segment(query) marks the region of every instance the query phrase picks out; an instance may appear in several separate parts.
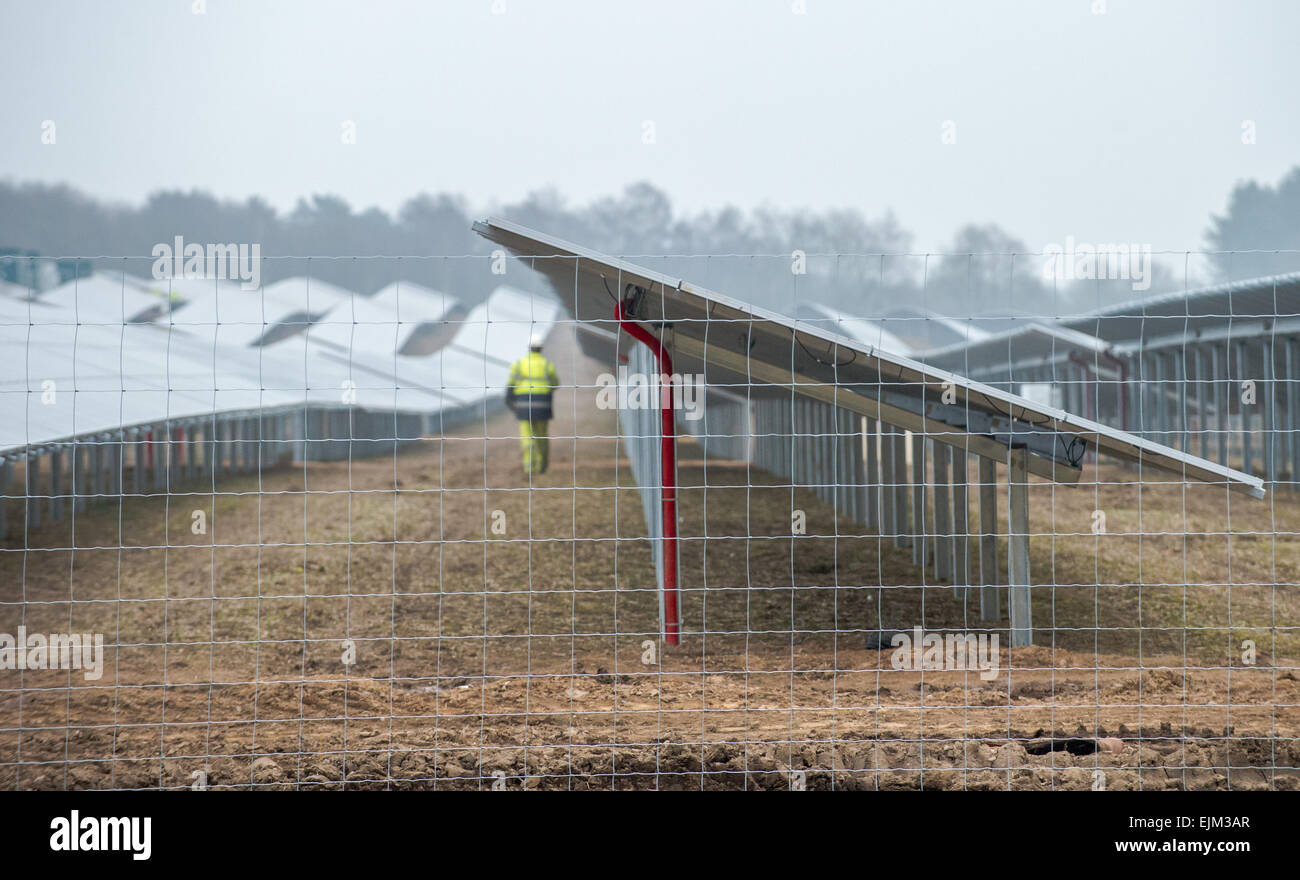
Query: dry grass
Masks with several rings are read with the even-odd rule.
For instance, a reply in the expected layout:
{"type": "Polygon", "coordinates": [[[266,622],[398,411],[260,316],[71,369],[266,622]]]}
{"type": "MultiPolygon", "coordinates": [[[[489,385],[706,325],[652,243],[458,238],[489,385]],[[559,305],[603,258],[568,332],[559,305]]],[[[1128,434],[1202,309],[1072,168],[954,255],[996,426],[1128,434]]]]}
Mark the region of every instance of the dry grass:
{"type": "MultiPolygon", "coordinates": [[[[655,581],[639,498],[608,415],[583,396],[565,395],[551,433],[584,437],[552,440],[552,470],[529,486],[519,471],[513,424],[503,417],[377,460],[311,464],[108,505],[32,533],[0,554],[0,632],[103,632],[111,645],[103,681],[86,684],[63,673],[3,673],[0,706],[0,786],[184,785],[195,765],[235,783],[461,778],[437,763],[448,749],[477,783],[491,765],[482,750],[558,744],[693,742],[698,766],[710,742],[804,742],[1031,736],[1038,727],[1196,723],[1214,731],[1241,724],[1271,736],[1295,736],[1297,629],[1300,506],[1287,496],[1258,502],[1212,487],[1137,480],[1135,471],[1110,466],[1086,473],[1080,489],[1035,482],[1030,491],[1036,647],[1003,660],[1016,671],[989,686],[970,677],[896,672],[863,638],[882,629],[980,629],[976,596],[923,576],[905,550],[840,518],[811,494],[742,464],[704,459],[698,446],[683,442],[680,467],[684,643],[648,667],[641,658],[658,625],[655,581]],[[282,778],[256,779],[251,756],[278,753],[282,778]],[[1137,667],[1213,668],[1175,680],[1151,679],[1137,667]],[[1257,668],[1236,668],[1247,637],[1260,645],[1257,668]],[[808,511],[808,535],[790,536],[791,506],[808,511]],[[353,753],[370,756],[359,778],[344,766],[353,753]],[[207,534],[191,532],[193,510],[207,512],[207,534]],[[1106,534],[1091,533],[1094,509],[1106,512],[1106,534]],[[355,665],[340,663],[348,640],[356,645],[355,665]],[[504,513],[505,534],[491,531],[496,510],[504,513]],[[430,756],[407,767],[404,753],[430,756]]],[[[572,750],[543,760],[575,773],[572,750]]],[[[890,766],[913,773],[905,747],[890,766]]],[[[500,766],[530,766],[528,749],[500,766]]],[[[569,375],[593,371],[572,354],[569,375]]]]}

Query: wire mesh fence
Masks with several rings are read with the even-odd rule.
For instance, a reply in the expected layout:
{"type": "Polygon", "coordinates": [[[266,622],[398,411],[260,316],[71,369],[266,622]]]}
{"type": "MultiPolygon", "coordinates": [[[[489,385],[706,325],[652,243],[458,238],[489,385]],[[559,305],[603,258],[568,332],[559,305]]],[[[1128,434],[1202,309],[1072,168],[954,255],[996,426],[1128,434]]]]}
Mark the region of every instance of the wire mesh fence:
{"type": "Polygon", "coordinates": [[[1180,254],[1161,293],[1124,278],[1048,280],[1011,255],[769,255],[611,258],[552,250],[546,240],[478,256],[386,258],[410,279],[366,296],[322,281],[329,259],[299,260],[303,274],[243,290],[237,278],[157,277],[149,260],[102,259],[53,288],[11,287],[0,298],[5,377],[0,387],[0,786],[7,788],[194,788],[1293,789],[1300,786],[1296,476],[1300,455],[1296,376],[1300,274],[1196,287],[1180,254]],[[504,394],[534,334],[559,375],[550,419],[517,419],[504,394]],[[440,270],[475,262],[495,286],[476,303],[437,289],[440,270]]]}

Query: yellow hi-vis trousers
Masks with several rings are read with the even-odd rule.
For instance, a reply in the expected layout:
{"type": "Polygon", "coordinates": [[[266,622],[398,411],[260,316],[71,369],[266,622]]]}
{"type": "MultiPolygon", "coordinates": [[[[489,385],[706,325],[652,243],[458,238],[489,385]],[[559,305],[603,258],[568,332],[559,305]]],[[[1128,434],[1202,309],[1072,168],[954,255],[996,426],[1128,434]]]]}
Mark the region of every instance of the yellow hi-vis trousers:
{"type": "Polygon", "coordinates": [[[545,472],[549,463],[549,452],[548,421],[519,421],[523,471],[527,474],[540,474],[545,472]]]}

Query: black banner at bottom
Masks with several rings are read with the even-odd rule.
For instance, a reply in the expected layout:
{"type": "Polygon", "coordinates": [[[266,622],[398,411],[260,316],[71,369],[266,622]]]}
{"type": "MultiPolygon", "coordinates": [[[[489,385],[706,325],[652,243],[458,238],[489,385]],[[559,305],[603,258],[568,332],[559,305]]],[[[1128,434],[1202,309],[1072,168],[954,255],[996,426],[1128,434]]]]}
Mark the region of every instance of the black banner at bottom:
{"type": "Polygon", "coordinates": [[[755,864],[768,864],[774,846],[801,859],[860,857],[871,865],[915,859],[922,863],[969,863],[973,857],[1044,858],[1043,865],[1137,859],[1196,858],[1223,861],[1264,855],[1283,856],[1294,844],[1285,806],[1261,796],[1184,793],[889,793],[820,798],[808,792],[790,792],[788,797],[714,796],[705,810],[681,797],[652,801],[646,797],[560,799],[536,792],[521,797],[417,792],[298,797],[268,793],[11,793],[2,801],[0,826],[5,852],[26,861],[112,864],[118,871],[159,866],[342,868],[375,869],[378,860],[407,859],[417,864],[439,852],[503,867],[527,858],[549,861],[582,852],[585,863],[634,868],[724,858],[736,866],[738,851],[751,850],[755,864]]]}

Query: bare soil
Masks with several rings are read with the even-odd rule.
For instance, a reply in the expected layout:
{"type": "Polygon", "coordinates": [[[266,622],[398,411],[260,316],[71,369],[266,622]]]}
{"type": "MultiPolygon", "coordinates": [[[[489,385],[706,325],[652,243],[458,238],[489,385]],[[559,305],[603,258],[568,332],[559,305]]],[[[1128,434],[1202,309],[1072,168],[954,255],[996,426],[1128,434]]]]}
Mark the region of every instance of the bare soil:
{"type": "MultiPolygon", "coordinates": [[[[550,472],[529,484],[519,468],[515,425],[504,415],[375,459],[301,465],[115,502],[9,541],[0,555],[0,632],[102,632],[108,645],[102,680],[63,671],[0,671],[0,788],[184,788],[205,780],[210,787],[519,788],[1300,788],[1300,683],[1296,680],[1300,507],[1287,495],[1257,501],[1112,465],[1089,466],[1078,489],[1037,482],[1030,489],[1035,647],[1010,649],[1005,623],[981,624],[976,593],[937,581],[913,566],[911,552],[841,517],[810,493],[743,464],[706,458],[695,444],[683,443],[680,470],[684,635],[676,648],[658,643],[655,579],[641,505],[610,414],[596,409],[589,388],[557,400],[550,472]],[[880,638],[919,625],[931,631],[992,631],[1002,637],[1000,674],[896,670],[880,638]],[[1047,737],[1119,737],[1118,752],[1028,754],[1047,737]],[[790,536],[791,507],[808,512],[807,535],[790,536]],[[1097,509],[1106,512],[1105,534],[1091,531],[1097,509]],[[206,534],[192,530],[196,509],[206,514],[206,534]],[[1253,666],[1242,658],[1245,639],[1257,645],[1253,666]]],[[[552,354],[564,375],[589,384],[598,370],[560,333],[552,354]]]]}

